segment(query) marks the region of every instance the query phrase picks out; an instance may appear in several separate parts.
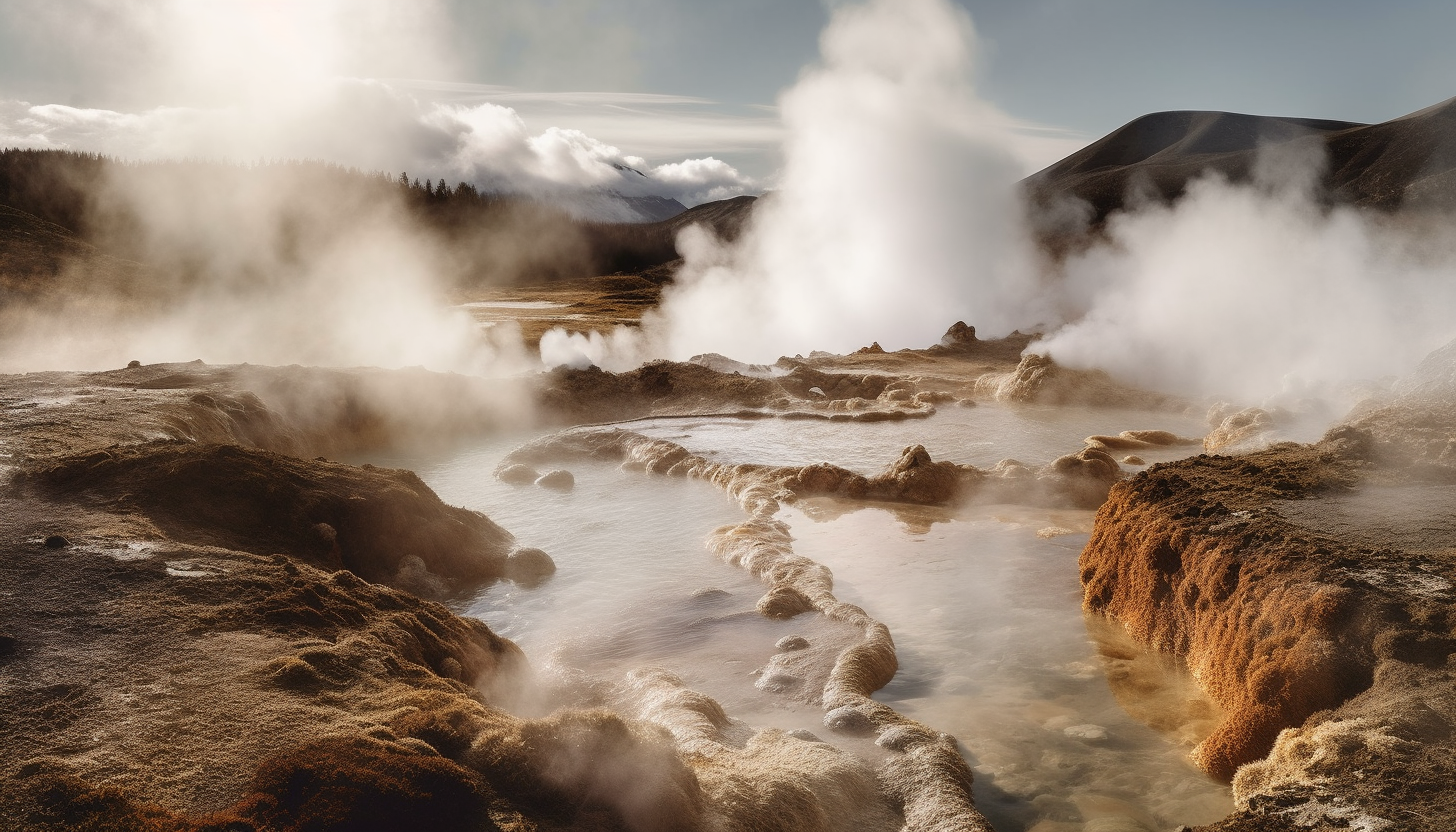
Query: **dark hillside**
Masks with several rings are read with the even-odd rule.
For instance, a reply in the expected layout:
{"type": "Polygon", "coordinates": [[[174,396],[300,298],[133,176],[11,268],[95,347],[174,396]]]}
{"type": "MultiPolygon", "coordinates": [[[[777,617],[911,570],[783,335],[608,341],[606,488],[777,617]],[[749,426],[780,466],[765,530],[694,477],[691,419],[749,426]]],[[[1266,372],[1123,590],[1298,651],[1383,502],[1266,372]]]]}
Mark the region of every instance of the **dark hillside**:
{"type": "Polygon", "coordinates": [[[1379,124],[1332,134],[1326,141],[1330,170],[1330,183],[1342,201],[1391,209],[1404,207],[1450,209],[1456,208],[1456,97],[1414,113],[1379,124]]]}
{"type": "Polygon", "coordinates": [[[1122,207],[1133,191],[1171,201],[1181,195],[1189,181],[1212,170],[1235,182],[1249,180],[1258,148],[1308,137],[1318,137],[1360,126],[1355,123],[1257,116],[1216,112],[1177,111],[1150,114],[1139,118],[1077,152],[1024,180],[1024,185],[1040,203],[1073,196],[1091,204],[1095,224],[1122,207]]]}
{"type": "Polygon", "coordinates": [[[585,226],[584,231],[591,247],[598,274],[612,274],[645,271],[668,263],[679,257],[674,244],[678,233],[689,225],[699,224],[707,227],[721,238],[730,241],[737,238],[751,214],[757,197],[742,196],[703,204],[662,221],[644,224],[598,224],[585,226]]]}
{"type": "MultiPolygon", "coordinates": [[[[1095,231],[1108,216],[1135,199],[1177,200],[1191,181],[1212,171],[1235,183],[1251,181],[1260,149],[1303,141],[1324,154],[1326,165],[1319,195],[1329,204],[1344,204],[1380,210],[1450,210],[1456,207],[1456,98],[1374,126],[1350,122],[1191,111],[1164,112],[1143,116],[1027,179],[1023,183],[1034,207],[1044,211],[1071,200],[1089,205],[1091,226],[1095,231]]],[[[1054,246],[1065,245],[1067,240],[1044,239],[1054,246]]]]}
{"type": "Polygon", "coordinates": [[[0,224],[0,255],[7,282],[43,283],[60,272],[63,261],[104,256],[148,264],[172,281],[186,283],[217,266],[221,251],[236,243],[231,226],[267,221],[277,224],[264,235],[283,263],[308,259],[309,249],[335,244],[389,212],[392,225],[421,236],[435,254],[433,266],[456,288],[532,284],[653,268],[675,260],[675,233],[690,222],[703,221],[727,237],[735,234],[753,198],[745,197],[684,211],[679,203],[664,198],[612,196],[640,215],[665,218],[646,223],[599,223],[576,219],[560,207],[520,195],[482,192],[474,186],[367,173],[316,162],[279,162],[249,166],[197,161],[127,163],[95,155],[60,151],[0,149],[0,204],[32,219],[10,214],[0,224]]]}
{"type": "Polygon", "coordinates": [[[95,292],[105,285],[113,294],[132,295],[144,280],[145,270],[137,263],[105,255],[64,227],[10,207],[0,204],[0,305],[24,301],[34,301],[62,286],[81,292],[95,292]]]}

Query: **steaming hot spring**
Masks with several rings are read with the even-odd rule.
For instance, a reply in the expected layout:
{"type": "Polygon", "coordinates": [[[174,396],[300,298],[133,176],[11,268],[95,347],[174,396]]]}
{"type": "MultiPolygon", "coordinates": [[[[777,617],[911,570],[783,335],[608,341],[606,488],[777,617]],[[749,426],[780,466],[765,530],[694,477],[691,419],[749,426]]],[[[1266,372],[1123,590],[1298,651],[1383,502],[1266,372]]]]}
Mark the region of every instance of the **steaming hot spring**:
{"type": "MultiPolygon", "coordinates": [[[[1429,791],[1446,768],[1443,623],[1453,587],[1443,565],[1455,523],[1446,468],[1452,349],[1431,355],[1416,374],[1327,430],[1321,416],[1205,403],[1136,388],[1029,353],[1030,334],[983,340],[961,322],[928,348],[790,357],[762,366],[712,354],[610,374],[593,366],[502,379],[408,371],[156,363],[98,372],[5,376],[5,733],[12,783],[6,809],[37,828],[464,829],[868,829],[1067,830],[1250,829],[1295,807],[1382,830],[1403,794],[1429,791]]],[[[519,292],[467,307],[486,324],[556,320],[566,300],[523,301],[519,292]]],[[[613,303],[615,278],[594,304],[582,283],[570,308],[589,318],[613,303]]]]}
{"type": "MultiPolygon", "coordinates": [[[[775,174],[757,181],[715,156],[652,165],[567,125],[538,129],[502,100],[582,117],[672,111],[658,149],[725,120],[686,95],[543,93],[433,80],[390,62],[388,80],[359,79],[352,42],[386,20],[388,56],[428,41],[431,72],[445,73],[430,22],[458,4],[368,4],[146,4],[163,39],[115,57],[99,36],[133,15],[109,8],[0,13],[14,27],[64,19],[72,58],[95,46],[122,87],[163,75],[168,96],[224,82],[237,106],[161,106],[143,113],[0,100],[0,172],[0,830],[112,832],[1172,832],[1450,832],[1456,812],[1456,98],[1380,124],[1190,111],[1147,114],[1028,176],[1027,127],[980,97],[971,19],[949,0],[833,2],[815,61],[733,141],[775,142],[775,174]],[[258,139],[257,159],[318,155],[352,163],[217,161],[258,139]],[[439,181],[372,170],[398,158],[428,161],[439,181]],[[65,139],[117,142],[137,159],[66,150],[65,139]],[[176,60],[134,78],[127,65],[162,49],[176,60]],[[300,19],[305,60],[276,38],[300,19]]],[[[591,29],[581,48],[627,42],[591,29]]]]}

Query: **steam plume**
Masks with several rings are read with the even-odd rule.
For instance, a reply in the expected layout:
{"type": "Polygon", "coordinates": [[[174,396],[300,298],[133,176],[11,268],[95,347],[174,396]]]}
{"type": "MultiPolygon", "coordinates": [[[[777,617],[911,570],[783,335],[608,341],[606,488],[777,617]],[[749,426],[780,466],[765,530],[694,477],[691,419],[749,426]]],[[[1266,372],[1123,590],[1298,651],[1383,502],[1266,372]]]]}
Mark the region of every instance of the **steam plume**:
{"type": "Polygon", "coordinates": [[[1163,390],[1238,396],[1250,402],[1278,394],[1321,396],[1344,383],[1406,372],[1425,354],[1456,336],[1456,247],[1441,236],[1344,208],[1327,209],[1316,200],[1310,186],[1324,161],[1316,147],[1294,146],[1265,149],[1254,184],[1235,186],[1215,177],[1196,181],[1176,207],[1150,205],[1111,219],[1109,240],[1066,264],[1064,292],[1080,300],[1084,314],[1032,348],[1072,366],[1099,367],[1131,380],[1163,390]]]}
{"type": "Polygon", "coordinates": [[[678,241],[687,262],[657,314],[645,317],[643,329],[587,338],[554,331],[541,342],[546,363],[593,361],[611,370],[651,357],[681,358],[712,351],[756,362],[817,349],[844,353],[877,340],[887,348],[927,346],[952,322],[962,318],[992,335],[1029,327],[1049,334],[1031,348],[1072,366],[1103,368],[1128,381],[1168,391],[1258,400],[1279,394],[1326,396],[1347,382],[1405,372],[1423,355],[1456,335],[1456,243],[1430,230],[1443,222],[1332,209],[1316,191],[1324,163],[1320,146],[1296,141],[1263,149],[1251,185],[1201,179],[1173,208],[1149,201],[1111,219],[1104,240],[1056,267],[1033,254],[1014,161],[1017,137],[1005,127],[1008,118],[978,98],[973,83],[974,34],[968,17],[942,0],[871,1],[837,10],[822,40],[822,60],[782,97],[786,163],[779,189],[763,201],[748,232],[731,247],[691,228],[678,241]]]}

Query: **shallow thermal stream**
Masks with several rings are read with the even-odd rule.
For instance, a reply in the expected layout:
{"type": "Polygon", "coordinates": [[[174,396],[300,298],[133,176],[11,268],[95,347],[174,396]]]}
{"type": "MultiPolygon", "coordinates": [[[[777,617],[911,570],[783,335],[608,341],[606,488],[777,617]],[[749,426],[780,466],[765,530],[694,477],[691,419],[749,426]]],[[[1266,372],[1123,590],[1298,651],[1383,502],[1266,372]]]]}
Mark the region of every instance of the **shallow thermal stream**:
{"type": "MultiPolygon", "coordinates": [[[[859,505],[815,498],[783,509],[779,517],[792,526],[796,552],[831,567],[839,599],[860,605],[891,628],[902,669],[876,698],[959,739],[977,772],[977,805],[1001,832],[1164,829],[1216,820],[1233,809],[1227,789],[1194,770],[1172,733],[1198,739],[1170,710],[1209,714],[1184,678],[1141,675],[1115,693],[1108,679],[1127,679],[1126,645],[1107,646],[1106,627],[1082,618],[1077,562],[1093,513],[1002,505],[946,510],[859,505]],[[1158,709],[1161,733],[1128,715],[1119,696],[1141,713],[1158,709]]],[[[829,636],[822,615],[771,621],[753,611],[763,587],[748,574],[717,561],[703,545],[709,531],[745,517],[725,493],[705,482],[651,476],[598,462],[573,464],[576,487],[567,493],[502,484],[491,475],[499,460],[526,437],[494,440],[449,457],[375,461],[414,468],[446,501],[483,510],[529,545],[543,547],[558,561],[558,575],[535,590],[501,582],[462,608],[521,644],[536,665],[557,664],[612,678],[644,664],[668,668],[754,727],[804,728],[865,753],[877,753],[867,741],[843,741],[822,727],[819,708],[759,692],[752,684],[782,635],[829,636]]],[[[987,467],[1008,456],[1036,466],[1081,447],[1084,436],[1130,429],[1161,429],[1195,437],[1203,431],[1198,418],[1146,412],[986,405],[944,409],[931,419],[860,424],[774,420],[666,419],[633,422],[631,429],[677,442],[712,459],[780,464],[830,461],[869,474],[881,469],[908,444],[924,444],[933,456],[987,467]]],[[[1180,452],[1140,453],[1149,463],[1180,452]]]]}

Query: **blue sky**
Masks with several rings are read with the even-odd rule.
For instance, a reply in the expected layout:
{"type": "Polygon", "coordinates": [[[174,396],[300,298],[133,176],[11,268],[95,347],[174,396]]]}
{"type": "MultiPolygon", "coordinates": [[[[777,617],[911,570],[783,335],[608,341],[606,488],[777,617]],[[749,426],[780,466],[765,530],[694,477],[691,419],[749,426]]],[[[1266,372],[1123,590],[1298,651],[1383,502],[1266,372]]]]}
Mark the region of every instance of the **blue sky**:
{"type": "MultiPolygon", "coordinates": [[[[368,152],[295,135],[309,106],[347,122],[336,106],[298,103],[295,74],[376,80],[421,102],[414,116],[428,122],[440,101],[454,108],[499,104],[521,120],[523,142],[553,129],[576,131],[650,167],[710,156],[740,171],[739,184],[770,182],[777,165],[774,101],[816,57],[819,35],[837,0],[359,0],[10,0],[0,11],[0,143],[78,147],[140,157],[186,152],[237,156],[304,153],[385,169],[434,164],[415,144],[382,144],[368,152]],[[291,127],[258,128],[276,115],[291,127]],[[269,96],[289,105],[259,109],[269,96]]],[[[1171,109],[1207,109],[1366,121],[1386,120],[1456,95],[1456,52],[1448,44],[1456,25],[1456,2],[1203,2],[1139,0],[957,0],[975,21],[978,92],[1042,141],[1028,152],[1028,166],[1048,162],[1146,112],[1171,109]]]]}
{"type": "MultiPolygon", "coordinates": [[[[1170,109],[1212,109],[1368,121],[1388,119],[1456,95],[1456,50],[1450,49],[1450,34],[1456,31],[1456,4],[1446,2],[1302,0],[1195,2],[1172,0],[962,0],[982,40],[982,93],[1016,116],[1099,136],[1146,112],[1170,109]]],[[[814,56],[829,4],[816,0],[600,0],[591,24],[626,31],[632,39],[615,80],[590,58],[544,69],[529,62],[516,70],[481,62],[481,75],[506,76],[505,82],[583,88],[595,78],[609,78],[622,88],[707,97],[729,103],[769,103],[814,56]]],[[[480,3],[460,2],[459,7],[476,9],[475,20],[484,21],[480,3]]]]}

